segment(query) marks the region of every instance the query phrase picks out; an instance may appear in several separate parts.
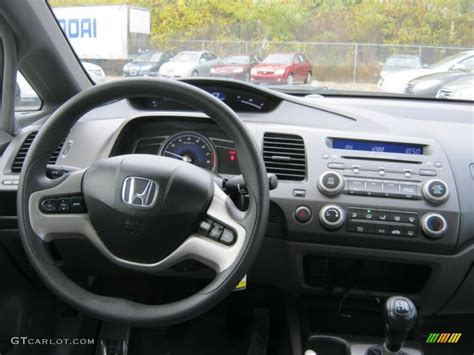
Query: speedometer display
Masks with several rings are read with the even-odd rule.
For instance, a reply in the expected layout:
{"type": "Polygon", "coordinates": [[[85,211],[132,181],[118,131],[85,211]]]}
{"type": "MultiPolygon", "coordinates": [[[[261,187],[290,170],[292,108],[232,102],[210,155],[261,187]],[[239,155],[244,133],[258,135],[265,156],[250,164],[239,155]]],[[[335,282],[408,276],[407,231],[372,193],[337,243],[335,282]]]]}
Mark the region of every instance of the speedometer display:
{"type": "Polygon", "coordinates": [[[216,172],[217,170],[216,150],[212,143],[205,137],[199,133],[191,132],[181,132],[169,137],[163,144],[160,150],[160,155],[184,161],[209,170],[216,172]]]}

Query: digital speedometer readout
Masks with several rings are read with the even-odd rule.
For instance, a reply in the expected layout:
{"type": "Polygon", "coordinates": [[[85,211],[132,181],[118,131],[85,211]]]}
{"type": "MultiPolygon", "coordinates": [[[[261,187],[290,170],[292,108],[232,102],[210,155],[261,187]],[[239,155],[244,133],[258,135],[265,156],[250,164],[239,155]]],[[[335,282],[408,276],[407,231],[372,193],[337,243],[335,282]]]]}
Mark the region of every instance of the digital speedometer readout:
{"type": "Polygon", "coordinates": [[[216,150],[213,144],[207,138],[200,134],[195,132],[181,132],[169,137],[163,144],[160,150],[160,155],[184,161],[215,172],[217,171],[217,160],[216,150]]]}

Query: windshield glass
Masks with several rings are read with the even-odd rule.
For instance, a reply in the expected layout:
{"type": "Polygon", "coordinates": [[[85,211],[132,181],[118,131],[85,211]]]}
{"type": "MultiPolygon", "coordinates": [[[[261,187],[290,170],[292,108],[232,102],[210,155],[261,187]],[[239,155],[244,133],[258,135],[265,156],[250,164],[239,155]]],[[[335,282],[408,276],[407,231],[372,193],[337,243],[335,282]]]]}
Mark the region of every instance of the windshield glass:
{"type": "Polygon", "coordinates": [[[243,65],[244,64],[248,64],[250,60],[250,57],[248,56],[230,56],[232,57],[227,57],[223,59],[223,63],[226,64],[239,64],[243,65]]]}
{"type": "Polygon", "coordinates": [[[173,61],[180,62],[196,62],[199,58],[199,53],[182,52],[184,53],[180,53],[173,58],[173,61]]]}
{"type": "Polygon", "coordinates": [[[58,23],[82,62],[91,64],[84,68],[94,82],[99,83],[129,77],[158,77],[176,79],[191,77],[213,77],[246,81],[272,89],[291,93],[328,95],[409,96],[449,99],[446,95],[437,95],[450,82],[441,75],[437,81],[411,88],[408,83],[420,77],[455,70],[461,72],[467,70],[464,62],[474,55],[474,38],[472,34],[474,11],[473,1],[461,0],[391,1],[355,0],[274,1],[262,0],[223,1],[173,0],[48,0],[58,23]],[[224,64],[249,66],[231,70],[213,69],[224,64]],[[157,65],[139,63],[126,65],[133,61],[157,61],[157,65]],[[250,56],[265,59],[261,62],[250,60],[250,56]],[[157,52],[163,54],[159,61],[155,56],[157,52]]]}
{"type": "Polygon", "coordinates": [[[161,53],[160,53],[146,52],[148,53],[143,53],[138,56],[135,60],[136,61],[156,61],[160,59],[161,55],[161,53]]]}
{"type": "Polygon", "coordinates": [[[393,57],[392,58],[388,58],[385,64],[386,67],[404,67],[409,68],[416,67],[418,66],[418,62],[416,58],[415,58],[393,57]]]}
{"type": "Polygon", "coordinates": [[[293,55],[289,54],[273,54],[266,57],[263,61],[263,63],[268,64],[291,64],[293,59],[293,55]]]}

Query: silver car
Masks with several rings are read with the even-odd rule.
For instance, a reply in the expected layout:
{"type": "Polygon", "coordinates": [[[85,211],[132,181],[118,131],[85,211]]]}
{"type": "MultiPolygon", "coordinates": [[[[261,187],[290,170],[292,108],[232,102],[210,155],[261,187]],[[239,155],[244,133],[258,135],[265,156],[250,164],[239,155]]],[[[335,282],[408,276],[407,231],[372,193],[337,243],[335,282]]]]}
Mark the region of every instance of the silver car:
{"type": "Polygon", "coordinates": [[[178,54],[170,61],[162,65],[159,72],[161,77],[170,78],[195,77],[201,77],[210,76],[210,69],[214,66],[221,63],[221,60],[215,53],[206,51],[183,51],[178,54]]]}

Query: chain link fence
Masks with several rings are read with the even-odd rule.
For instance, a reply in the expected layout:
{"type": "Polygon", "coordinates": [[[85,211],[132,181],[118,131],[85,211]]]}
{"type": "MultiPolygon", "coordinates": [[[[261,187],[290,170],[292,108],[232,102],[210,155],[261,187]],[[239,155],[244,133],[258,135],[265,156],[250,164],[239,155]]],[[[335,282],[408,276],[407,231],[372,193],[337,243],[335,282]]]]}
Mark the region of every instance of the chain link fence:
{"type": "Polygon", "coordinates": [[[310,42],[285,42],[239,41],[189,40],[177,40],[158,45],[155,49],[171,49],[177,51],[212,51],[222,57],[238,54],[247,54],[254,53],[264,57],[273,52],[303,52],[313,64],[315,78],[320,81],[327,82],[352,83],[374,83],[378,81],[382,63],[391,55],[400,54],[411,54],[420,56],[422,63],[430,65],[450,55],[467,50],[474,50],[474,48],[431,46],[372,44],[360,43],[332,43],[310,42]]]}

